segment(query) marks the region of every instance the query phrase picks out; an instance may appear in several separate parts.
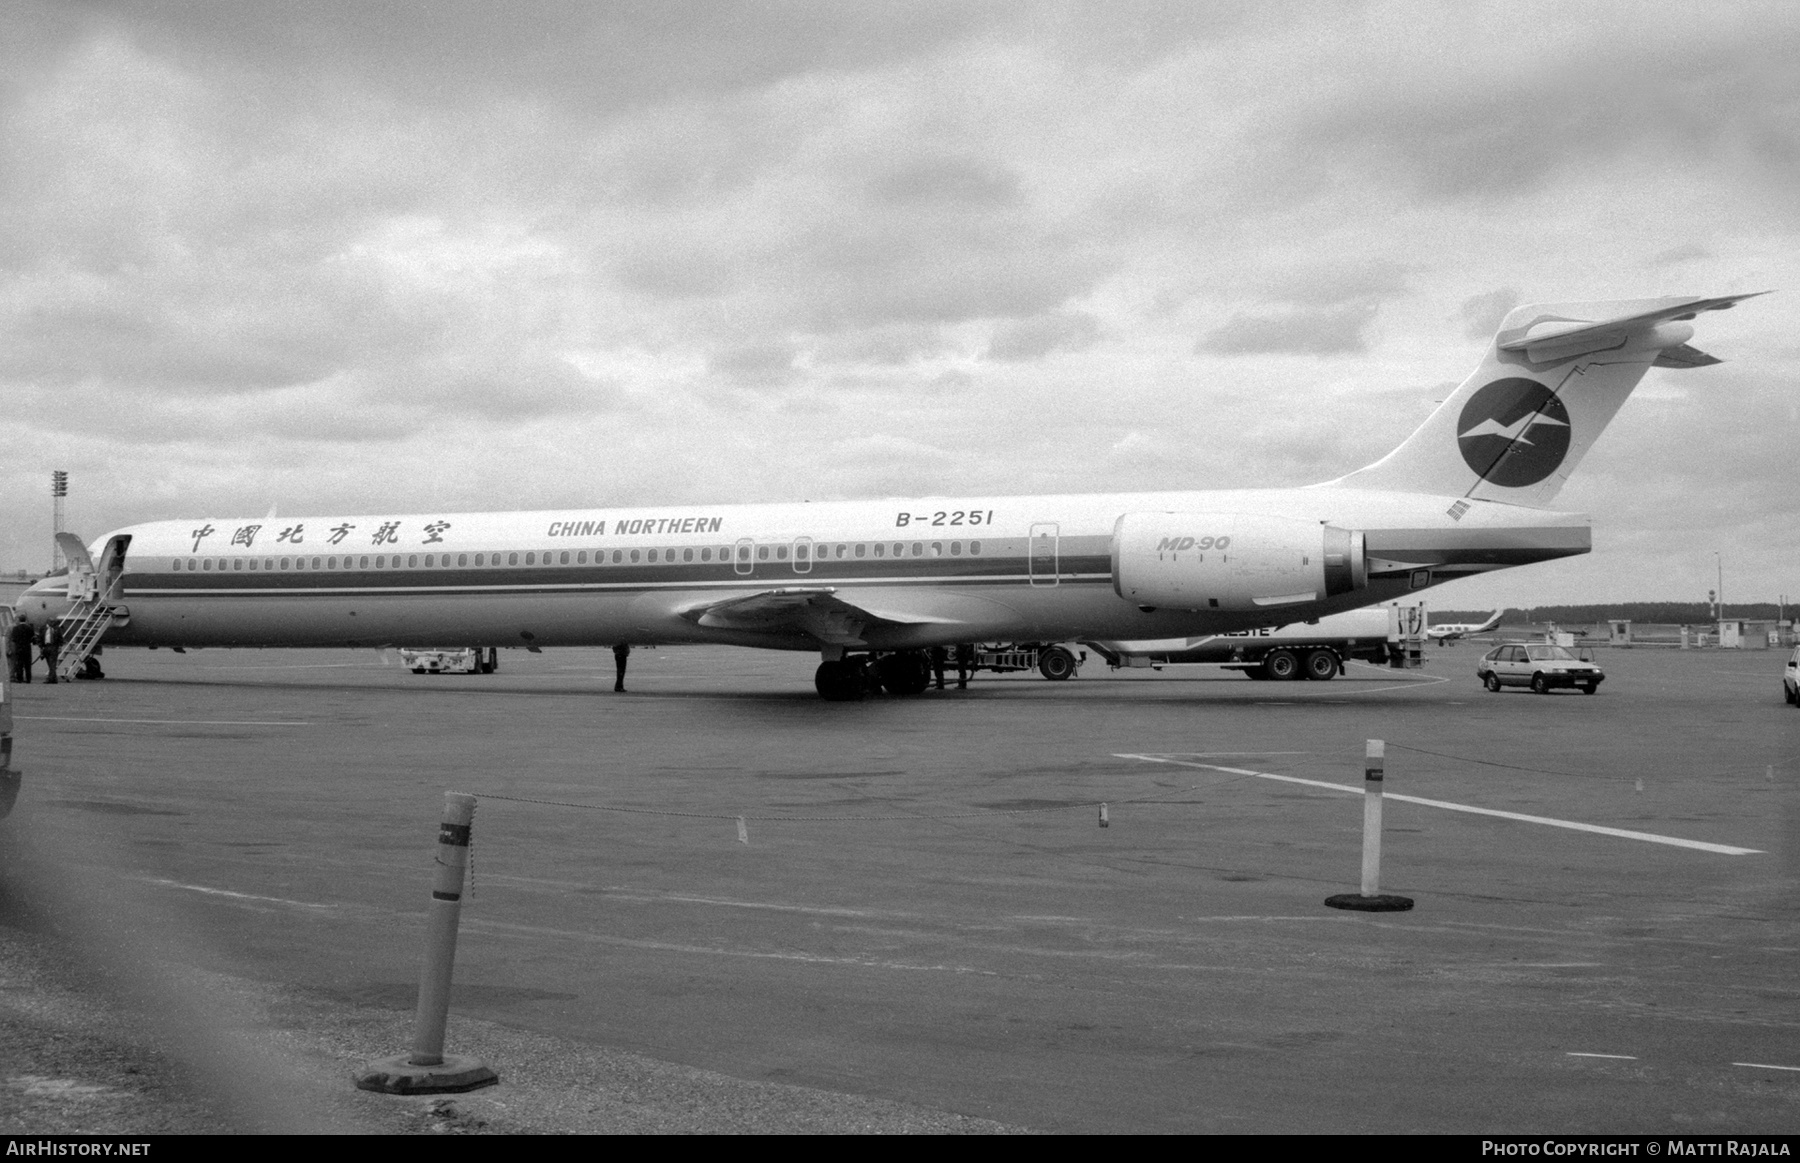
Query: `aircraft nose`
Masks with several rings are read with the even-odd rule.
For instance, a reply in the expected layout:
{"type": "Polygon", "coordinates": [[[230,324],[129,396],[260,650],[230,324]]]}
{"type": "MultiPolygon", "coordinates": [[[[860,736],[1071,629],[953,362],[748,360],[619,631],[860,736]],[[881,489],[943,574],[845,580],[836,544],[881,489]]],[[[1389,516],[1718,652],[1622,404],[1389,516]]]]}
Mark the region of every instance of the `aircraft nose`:
{"type": "Polygon", "coordinates": [[[15,606],[15,616],[21,620],[35,624],[60,616],[67,611],[70,604],[67,595],[67,577],[55,577],[40,580],[28,588],[20,597],[15,606]]]}

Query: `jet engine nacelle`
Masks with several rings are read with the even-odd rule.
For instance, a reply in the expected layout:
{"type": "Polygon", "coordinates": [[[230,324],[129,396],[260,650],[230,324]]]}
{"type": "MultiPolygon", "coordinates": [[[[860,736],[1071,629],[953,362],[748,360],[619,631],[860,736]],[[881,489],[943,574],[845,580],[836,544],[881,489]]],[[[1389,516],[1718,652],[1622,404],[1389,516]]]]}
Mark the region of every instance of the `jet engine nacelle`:
{"type": "Polygon", "coordinates": [[[1361,589],[1368,584],[1364,534],[1312,521],[1253,514],[1144,512],[1125,514],[1116,522],[1112,545],[1113,587],[1121,597],[1141,606],[1193,610],[1247,610],[1300,604],[1361,589]]]}

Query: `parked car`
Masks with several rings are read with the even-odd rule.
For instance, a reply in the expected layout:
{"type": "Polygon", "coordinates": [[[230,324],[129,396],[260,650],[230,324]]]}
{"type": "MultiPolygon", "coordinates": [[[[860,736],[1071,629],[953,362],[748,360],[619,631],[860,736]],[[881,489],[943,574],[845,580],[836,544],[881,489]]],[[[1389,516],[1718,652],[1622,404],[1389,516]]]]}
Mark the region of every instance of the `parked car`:
{"type": "Polygon", "coordinates": [[[1788,705],[1800,706],[1800,648],[1796,648],[1787,661],[1783,679],[1783,692],[1788,705]]]}
{"type": "Polygon", "coordinates": [[[1594,694],[1605,677],[1602,667],[1578,657],[1567,648],[1548,644],[1505,644],[1488,651],[1478,662],[1476,672],[1490,692],[1497,692],[1506,686],[1522,686],[1540,694],[1559,687],[1576,688],[1589,695],[1594,694]]]}

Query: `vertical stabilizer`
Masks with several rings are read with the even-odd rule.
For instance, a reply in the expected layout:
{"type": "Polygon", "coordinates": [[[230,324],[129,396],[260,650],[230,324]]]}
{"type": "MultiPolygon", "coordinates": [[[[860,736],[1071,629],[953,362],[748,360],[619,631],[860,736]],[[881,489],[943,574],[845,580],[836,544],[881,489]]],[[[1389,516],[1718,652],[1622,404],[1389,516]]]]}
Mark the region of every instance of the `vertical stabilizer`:
{"type": "Polygon", "coordinates": [[[1376,463],[1331,482],[1327,486],[1436,494],[1529,505],[1548,505],[1649,367],[1691,368],[1720,362],[1686,344],[1694,329],[1687,323],[1701,312],[1725,309],[1752,295],[1715,298],[1675,298],[1533,305],[1516,308],[1506,317],[1479,368],[1398,448],[1376,463]]]}

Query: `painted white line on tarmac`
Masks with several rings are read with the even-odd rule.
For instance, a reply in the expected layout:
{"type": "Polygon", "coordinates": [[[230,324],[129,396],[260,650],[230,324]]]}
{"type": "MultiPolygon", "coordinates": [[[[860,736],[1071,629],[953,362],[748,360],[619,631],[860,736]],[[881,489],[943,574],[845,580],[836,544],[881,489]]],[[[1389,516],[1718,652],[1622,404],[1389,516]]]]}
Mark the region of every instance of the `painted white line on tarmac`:
{"type": "Polygon", "coordinates": [[[585,890],[603,895],[606,899],[637,903],[673,903],[866,919],[878,917],[905,918],[915,914],[843,907],[811,906],[773,902],[762,902],[689,895],[659,893],[651,891],[596,885],[586,882],[548,880],[511,875],[484,874],[484,882],[585,890]]]}
{"type": "MultiPolygon", "coordinates": [[[[1442,801],[1384,791],[1382,798],[1452,811],[1482,815],[1621,838],[1685,848],[1725,855],[1763,854],[1761,850],[1694,840],[1442,801]]],[[[1164,755],[1115,753],[1115,757],[1167,764],[1297,784],[1360,796],[1364,794],[1363,787],[1191,761],[1164,755]]]]}
{"type": "Polygon", "coordinates": [[[241,900],[280,904],[316,910],[332,910],[338,906],[333,905],[250,894],[157,878],[137,878],[143,883],[195,892],[205,895],[217,896],[241,900]]]}
{"type": "Polygon", "coordinates": [[[354,662],[348,663],[298,664],[248,664],[210,665],[204,664],[195,668],[201,670],[237,670],[262,671],[317,669],[385,669],[399,664],[385,664],[377,662],[354,662]]]}
{"type": "Polygon", "coordinates": [[[790,961],[804,963],[891,970],[941,972],[987,976],[1001,976],[997,970],[950,964],[932,964],[879,960],[871,958],[832,956],[799,952],[783,952],[686,944],[526,925],[504,923],[464,917],[461,929],[498,935],[521,934],[562,938],[604,945],[655,951],[764,960],[790,961]]]}
{"type": "Polygon", "coordinates": [[[1209,923],[1222,922],[1226,923],[1249,922],[1336,922],[1347,919],[1340,916],[1261,915],[1253,914],[1243,915],[1216,915],[1185,917],[1176,918],[1188,923],[1209,923]]]}
{"type": "Polygon", "coordinates": [[[1620,1060],[1638,1060],[1637,1056],[1583,1052],[1566,1052],[1566,1056],[1601,1059],[1620,1060]]]}
{"type": "Polygon", "coordinates": [[[21,718],[45,724],[149,724],[160,727],[311,727],[310,722],[296,722],[287,718],[101,718],[78,715],[20,715],[21,718]]]}
{"type": "Polygon", "coordinates": [[[314,724],[308,721],[256,721],[172,720],[94,717],[48,716],[22,716],[18,719],[34,721],[84,722],[150,725],[292,726],[309,726],[314,724]]]}
{"type": "Polygon", "coordinates": [[[1735,1062],[1731,1065],[1742,1067],[1774,1070],[1792,1072],[1800,1072],[1800,1066],[1796,1066],[1740,1062],[1735,1062]]]}
{"type": "Polygon", "coordinates": [[[1308,751],[1182,751],[1191,760],[1245,760],[1259,754],[1313,754],[1308,751]]]}
{"type": "MultiPolygon", "coordinates": [[[[636,903],[670,903],[794,913],[867,919],[882,915],[870,910],[835,907],[824,907],[735,900],[720,898],[667,894],[637,894],[613,890],[603,890],[609,899],[632,901],[636,903]]],[[[896,916],[905,914],[884,914],[896,916]]]]}
{"type": "Polygon", "coordinates": [[[1329,693],[1344,696],[1380,693],[1396,690],[1417,688],[1422,686],[1439,684],[1451,681],[1448,676],[1431,675],[1408,681],[1361,689],[1338,689],[1334,691],[1320,691],[1321,695],[1329,693]]]}

